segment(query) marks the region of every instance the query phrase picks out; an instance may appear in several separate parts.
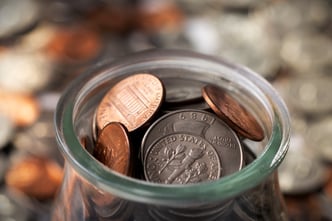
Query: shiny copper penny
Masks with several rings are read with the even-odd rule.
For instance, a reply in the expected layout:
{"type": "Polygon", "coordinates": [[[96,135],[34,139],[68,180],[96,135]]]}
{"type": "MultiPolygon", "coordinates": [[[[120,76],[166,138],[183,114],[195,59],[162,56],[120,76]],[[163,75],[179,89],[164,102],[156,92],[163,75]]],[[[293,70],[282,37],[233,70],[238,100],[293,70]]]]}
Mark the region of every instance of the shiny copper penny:
{"type": "Polygon", "coordinates": [[[158,78],[153,75],[145,73],[140,73],[128,77],[119,82],[105,95],[97,109],[96,121],[98,130],[100,130],[110,122],[120,122],[126,127],[129,132],[138,128],[147,122],[158,110],[164,98],[164,91],[162,83],[158,78]]]}
{"type": "Polygon", "coordinates": [[[260,141],[264,138],[264,134],[263,130],[259,124],[256,120],[253,115],[252,115],[237,101],[229,94],[221,88],[213,85],[207,85],[202,88],[202,93],[205,100],[214,112],[221,118],[231,127],[241,135],[245,137],[256,141],[260,141]]]}
{"type": "Polygon", "coordinates": [[[110,123],[103,128],[99,134],[96,146],[93,151],[93,154],[95,158],[108,167],[113,170],[123,174],[128,175],[130,168],[130,146],[129,141],[126,130],[120,123],[114,122],[110,123]]]}

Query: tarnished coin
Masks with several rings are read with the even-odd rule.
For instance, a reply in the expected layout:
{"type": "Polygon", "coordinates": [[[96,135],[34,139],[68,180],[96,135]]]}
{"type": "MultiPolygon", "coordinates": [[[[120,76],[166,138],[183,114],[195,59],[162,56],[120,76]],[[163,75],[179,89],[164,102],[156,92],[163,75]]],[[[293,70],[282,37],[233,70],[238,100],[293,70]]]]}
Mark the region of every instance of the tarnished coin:
{"type": "Polygon", "coordinates": [[[153,75],[146,73],[140,73],[128,77],[119,82],[110,89],[102,100],[97,109],[96,121],[98,129],[100,130],[110,122],[120,122],[126,127],[129,132],[138,128],[147,122],[158,110],[164,98],[164,91],[162,83],[158,78],[153,75]]]}
{"type": "Polygon", "coordinates": [[[216,114],[226,122],[231,127],[240,134],[245,137],[257,141],[261,141],[264,137],[264,132],[263,130],[255,118],[237,101],[229,94],[226,91],[219,87],[211,85],[207,85],[201,89],[205,100],[216,114]]]}
{"type": "Polygon", "coordinates": [[[58,164],[49,159],[44,158],[35,156],[28,156],[23,158],[18,162],[12,165],[5,175],[5,179],[6,185],[10,188],[23,193],[28,196],[33,197],[39,199],[48,199],[53,197],[59,188],[62,181],[62,169],[58,165],[58,164]]]}
{"type": "Polygon", "coordinates": [[[143,138],[141,149],[141,159],[144,159],[148,149],[154,142],[164,136],[177,132],[187,133],[197,135],[207,140],[216,150],[223,165],[223,176],[231,174],[241,169],[243,165],[243,156],[242,147],[238,137],[235,133],[229,126],[216,116],[214,114],[200,110],[188,110],[180,110],[171,112],[158,119],[149,128],[143,138]]]}
{"type": "Polygon", "coordinates": [[[130,146],[128,137],[125,128],[119,123],[113,122],[105,126],[100,132],[97,141],[97,143],[93,151],[93,155],[102,163],[111,169],[122,174],[129,175],[130,163],[130,146]]]}
{"type": "Polygon", "coordinates": [[[150,146],[144,160],[144,172],[147,180],[153,182],[169,184],[182,184],[195,183],[219,179],[221,175],[221,162],[213,146],[206,140],[200,136],[179,132],[164,136],[150,146]]]}

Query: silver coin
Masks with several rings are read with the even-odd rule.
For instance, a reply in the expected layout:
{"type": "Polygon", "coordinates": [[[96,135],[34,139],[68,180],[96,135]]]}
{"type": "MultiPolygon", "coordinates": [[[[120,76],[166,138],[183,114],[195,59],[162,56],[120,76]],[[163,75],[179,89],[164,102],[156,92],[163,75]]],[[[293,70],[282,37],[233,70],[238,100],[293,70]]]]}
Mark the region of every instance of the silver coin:
{"type": "Polygon", "coordinates": [[[286,156],[280,166],[278,171],[279,173],[279,180],[281,191],[288,194],[298,194],[309,193],[314,191],[320,187],[324,185],[328,178],[326,169],[320,161],[314,155],[304,151],[294,151],[292,152],[288,152],[286,156]]]}
{"type": "Polygon", "coordinates": [[[1,189],[0,192],[0,220],[3,221],[12,221],[10,220],[18,221],[26,221],[28,220],[30,215],[27,209],[19,205],[14,201],[6,189],[1,189]]]}
{"type": "Polygon", "coordinates": [[[331,100],[332,100],[330,89],[332,88],[332,77],[318,77],[316,78],[292,78],[287,84],[287,91],[285,99],[286,102],[290,107],[302,112],[312,114],[317,114],[326,113],[332,110],[332,104],[331,100]]]}
{"type": "Polygon", "coordinates": [[[299,28],[314,27],[320,27],[328,24],[330,17],[330,7],[327,1],[321,0],[310,1],[306,1],[305,3],[301,0],[293,0],[291,1],[283,1],[273,2],[272,4],[268,4],[264,7],[258,8],[254,11],[253,16],[262,23],[270,30],[275,30],[276,34],[283,35],[291,31],[299,28]]]}
{"type": "Polygon", "coordinates": [[[231,174],[241,169],[243,165],[243,156],[241,144],[239,138],[232,129],[215,115],[205,111],[188,109],[186,110],[180,110],[171,112],[160,118],[151,125],[143,137],[141,149],[141,159],[144,159],[148,148],[151,144],[163,136],[176,132],[182,132],[189,133],[201,136],[214,146],[223,165],[223,176],[231,174]]]}
{"type": "Polygon", "coordinates": [[[14,123],[10,118],[5,116],[0,113],[0,149],[4,147],[10,140],[13,137],[15,128],[14,123]]]}
{"type": "Polygon", "coordinates": [[[151,145],[148,149],[143,163],[145,176],[148,181],[169,184],[182,184],[195,183],[216,180],[220,178],[221,174],[221,162],[217,153],[212,145],[206,140],[199,136],[180,132],[167,135],[161,138],[151,145]]]}
{"type": "Polygon", "coordinates": [[[295,31],[288,34],[287,35],[284,40],[281,47],[281,57],[285,63],[297,71],[306,73],[311,72],[315,73],[317,69],[318,70],[324,70],[332,65],[332,40],[328,36],[323,34],[305,30],[295,31]]]}
{"type": "Polygon", "coordinates": [[[191,17],[187,19],[185,24],[184,31],[186,37],[191,44],[193,49],[202,53],[213,54],[217,54],[219,46],[220,40],[217,23],[215,18],[211,16],[203,16],[199,17],[191,17]]]}
{"type": "Polygon", "coordinates": [[[37,1],[33,0],[0,0],[0,38],[6,38],[25,30],[29,28],[36,23],[40,16],[40,8],[37,1]]]}
{"type": "Polygon", "coordinates": [[[219,39],[219,55],[236,63],[249,67],[264,77],[271,78],[276,74],[279,69],[281,64],[279,54],[279,47],[280,43],[279,41],[272,32],[268,32],[264,26],[247,16],[241,15],[236,15],[233,13],[223,14],[219,19],[219,28],[220,32],[219,39]],[[252,42],[259,42],[259,47],[252,42]]]}
{"type": "Polygon", "coordinates": [[[307,142],[311,145],[317,155],[323,160],[330,162],[332,162],[332,116],[328,116],[310,125],[305,137],[307,142]]]}
{"type": "Polygon", "coordinates": [[[51,157],[55,159],[61,163],[63,159],[57,147],[57,143],[55,138],[55,134],[53,120],[53,112],[42,112],[39,118],[35,123],[21,131],[15,134],[13,138],[13,143],[16,148],[21,151],[32,154],[40,156],[47,156],[51,157]]]}
{"type": "Polygon", "coordinates": [[[52,78],[53,65],[43,54],[35,52],[33,53],[27,52],[23,50],[13,49],[0,54],[0,87],[4,89],[25,93],[32,93],[37,91],[43,89],[51,82],[52,78]]]}

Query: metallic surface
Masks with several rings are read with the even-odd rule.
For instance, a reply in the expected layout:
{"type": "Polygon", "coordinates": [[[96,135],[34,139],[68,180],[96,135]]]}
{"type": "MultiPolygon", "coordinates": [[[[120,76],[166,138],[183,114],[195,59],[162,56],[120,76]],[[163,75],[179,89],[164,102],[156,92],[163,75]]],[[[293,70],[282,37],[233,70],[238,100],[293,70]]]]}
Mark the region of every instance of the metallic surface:
{"type": "Polygon", "coordinates": [[[147,122],[156,112],[159,108],[164,98],[164,91],[162,83],[158,78],[150,74],[144,73],[136,74],[126,78],[119,82],[113,87],[110,90],[105,96],[98,107],[96,119],[98,128],[100,131],[107,123],[116,121],[122,123],[127,128],[129,132],[138,128],[147,122]]]}
{"type": "Polygon", "coordinates": [[[176,132],[188,133],[200,136],[208,141],[215,148],[222,163],[223,169],[223,176],[231,174],[241,169],[243,165],[243,156],[241,144],[238,137],[233,130],[217,117],[213,114],[205,111],[195,110],[180,110],[171,112],[163,116],[153,123],[147,131],[143,138],[141,149],[141,158],[144,159],[150,145],[163,136],[176,132]]]}
{"type": "Polygon", "coordinates": [[[144,162],[144,172],[147,180],[153,182],[169,184],[185,184],[202,182],[216,180],[221,176],[221,163],[217,153],[212,145],[206,140],[200,136],[188,134],[182,132],[178,132],[164,136],[150,146],[147,151],[144,162]]]}
{"type": "Polygon", "coordinates": [[[237,101],[229,94],[224,90],[222,88],[211,85],[207,85],[202,89],[202,93],[205,100],[216,114],[221,118],[233,129],[240,134],[245,137],[257,141],[261,141],[264,137],[264,132],[263,130],[255,118],[237,101]]]}
{"type": "Polygon", "coordinates": [[[130,145],[127,133],[125,128],[119,123],[113,122],[115,123],[110,123],[103,128],[99,133],[95,148],[94,147],[93,153],[94,157],[109,168],[115,171],[125,175],[129,175],[129,171],[131,162],[130,155],[131,150],[130,149],[130,145]]]}

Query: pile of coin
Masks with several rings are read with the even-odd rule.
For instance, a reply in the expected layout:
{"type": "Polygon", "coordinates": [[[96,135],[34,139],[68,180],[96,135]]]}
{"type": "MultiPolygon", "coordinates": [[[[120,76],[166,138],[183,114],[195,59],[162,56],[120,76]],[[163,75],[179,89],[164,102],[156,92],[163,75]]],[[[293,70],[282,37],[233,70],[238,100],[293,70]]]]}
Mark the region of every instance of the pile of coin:
{"type": "Polygon", "coordinates": [[[260,142],[264,137],[263,130],[254,117],[233,97],[222,88],[214,85],[206,85],[198,90],[202,92],[195,99],[184,97],[177,100],[188,104],[202,100],[211,108],[201,110],[180,108],[176,110],[168,110],[162,103],[173,102],[164,98],[168,89],[162,81],[154,75],[149,73],[138,73],[125,78],[113,86],[105,95],[96,109],[95,116],[92,127],[96,130],[95,144],[93,155],[101,162],[114,171],[130,176],[137,175],[150,182],[169,184],[182,184],[202,182],[215,180],[240,170],[243,165],[243,150],[241,139],[248,138],[260,142]],[[144,175],[137,174],[134,157],[139,157],[143,167],[144,175]],[[131,138],[133,132],[144,136],[131,138]],[[138,143],[141,143],[139,150],[133,150],[139,147],[138,143]]]}
{"type": "MultiPolygon", "coordinates": [[[[331,167],[331,102],[329,89],[331,85],[331,31],[332,24],[331,11],[332,5],[331,0],[290,0],[276,1],[268,0],[222,1],[216,0],[198,1],[178,0],[170,2],[152,0],[137,1],[74,0],[70,1],[58,0],[2,0],[0,4],[0,84],[0,205],[0,219],[29,220],[44,220],[50,209],[44,209],[52,203],[54,192],[46,201],[30,194],[13,194],[9,190],[18,185],[5,182],[6,174],[17,172],[16,179],[39,174],[10,169],[17,168],[20,163],[39,164],[41,158],[46,163],[62,165],[63,160],[57,149],[53,128],[53,114],[57,100],[65,86],[91,65],[133,52],[151,48],[177,48],[193,50],[226,58],[233,62],[247,66],[263,76],[277,88],[286,101],[292,116],[293,132],[289,153],[279,171],[281,188],[285,196],[291,220],[332,220],[329,210],[332,196],[331,167]]],[[[149,151],[141,154],[140,147],[133,147],[137,136],[143,137],[149,126],[168,112],[186,109],[202,110],[215,114],[211,107],[201,98],[201,89],[204,85],[191,81],[162,79],[167,92],[161,107],[149,122],[132,132],[125,131],[129,137],[131,158],[137,158],[141,162],[149,151]],[[183,85],[196,85],[187,91],[183,85]],[[187,101],[180,100],[186,96],[187,101]]],[[[249,148],[242,147],[245,164],[252,162],[247,160],[249,148]]],[[[222,169],[221,176],[225,175],[227,161],[220,159],[222,169]]],[[[144,177],[144,169],[139,173],[143,176],[132,174],[133,169],[129,167],[129,174],[140,178],[144,177]]],[[[114,126],[120,134],[127,129],[123,126],[114,126]]],[[[31,182],[34,190],[39,190],[40,182],[31,182]]],[[[55,169],[54,173],[59,175],[59,167],[49,167],[55,169]]],[[[115,170],[128,171],[127,167],[123,167],[115,170]]],[[[46,176],[53,173],[43,173],[46,176]]]]}

